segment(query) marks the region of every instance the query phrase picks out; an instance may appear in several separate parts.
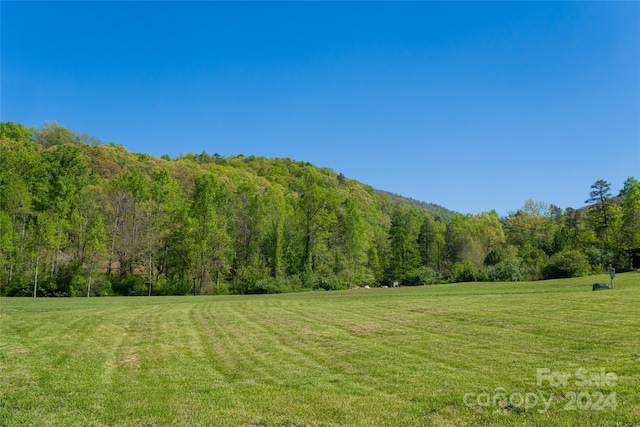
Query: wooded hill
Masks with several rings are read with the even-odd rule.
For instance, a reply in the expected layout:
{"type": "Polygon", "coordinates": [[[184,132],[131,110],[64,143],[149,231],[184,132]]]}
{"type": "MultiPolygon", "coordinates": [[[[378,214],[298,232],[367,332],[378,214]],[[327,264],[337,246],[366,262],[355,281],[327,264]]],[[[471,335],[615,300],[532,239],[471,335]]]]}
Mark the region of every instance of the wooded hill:
{"type": "Polygon", "coordinates": [[[631,176],[614,202],[607,181],[595,182],[589,196],[593,206],[584,212],[528,201],[522,209],[502,219],[494,213],[459,215],[438,206],[404,199],[375,189],[330,170],[302,162],[241,155],[228,157],[191,153],[174,158],[132,153],[116,143],[104,144],[89,135],[77,133],[51,122],[37,130],[9,122],[0,124],[0,294],[7,295],[70,296],[105,295],[159,295],[197,293],[266,293],[388,284],[397,281],[404,285],[473,280],[516,280],[583,275],[613,265],[623,269],[628,263],[623,249],[640,246],[640,183],[631,176]]]}

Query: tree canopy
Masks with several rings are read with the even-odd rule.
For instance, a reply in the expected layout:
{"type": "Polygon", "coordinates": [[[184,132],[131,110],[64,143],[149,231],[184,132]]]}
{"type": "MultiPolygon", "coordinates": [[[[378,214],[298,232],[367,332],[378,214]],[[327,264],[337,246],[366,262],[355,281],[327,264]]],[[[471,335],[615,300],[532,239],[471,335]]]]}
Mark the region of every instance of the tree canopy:
{"type": "Polygon", "coordinates": [[[399,282],[406,285],[469,280],[521,280],[586,274],[610,267],[629,267],[624,249],[640,246],[640,183],[631,176],[615,198],[609,184],[603,179],[592,185],[586,209],[565,209],[530,200],[520,210],[500,219],[495,212],[464,216],[440,207],[380,191],[325,168],[284,158],[270,159],[252,156],[229,156],[187,153],[176,158],[134,153],[117,144],[102,144],[98,139],[49,122],[38,130],[10,122],[0,123],[0,295],[67,296],[200,294],[209,293],[258,293],[373,286],[399,282]]]}

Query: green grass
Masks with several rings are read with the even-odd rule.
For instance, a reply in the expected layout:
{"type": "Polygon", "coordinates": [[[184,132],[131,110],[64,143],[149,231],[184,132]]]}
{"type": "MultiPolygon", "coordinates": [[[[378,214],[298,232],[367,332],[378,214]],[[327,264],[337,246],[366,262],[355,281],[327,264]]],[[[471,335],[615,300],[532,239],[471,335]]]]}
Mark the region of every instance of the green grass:
{"type": "Polygon", "coordinates": [[[591,283],[608,280],[608,276],[528,283],[476,283],[393,289],[376,289],[261,296],[196,297],[149,297],[70,299],[0,299],[0,426],[162,426],[166,425],[211,426],[439,426],[448,425],[597,426],[610,425],[631,426],[640,424],[640,273],[618,274],[615,290],[591,292],[591,283]],[[574,374],[580,367],[595,375],[601,368],[618,376],[615,384],[580,385],[575,377],[565,385],[537,384],[537,368],[574,374]],[[549,409],[519,406],[516,393],[552,396],[549,409]],[[513,404],[477,405],[477,395],[494,398],[500,387],[513,404]],[[587,405],[588,400],[615,393],[616,409],[606,402],[602,411],[587,405]],[[572,392],[582,396],[581,408],[571,409],[572,392]],[[466,400],[475,406],[464,405],[466,393],[476,393],[466,400]]]}

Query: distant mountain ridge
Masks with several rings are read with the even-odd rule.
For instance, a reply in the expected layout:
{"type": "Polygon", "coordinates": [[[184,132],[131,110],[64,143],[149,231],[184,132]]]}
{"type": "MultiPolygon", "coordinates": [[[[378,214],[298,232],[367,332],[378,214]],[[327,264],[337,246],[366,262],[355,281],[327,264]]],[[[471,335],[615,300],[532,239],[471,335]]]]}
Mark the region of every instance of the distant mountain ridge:
{"type": "Polygon", "coordinates": [[[404,204],[427,211],[432,216],[445,222],[449,222],[451,219],[457,212],[448,209],[438,204],[421,201],[383,190],[376,189],[377,192],[390,198],[395,204],[404,204]]]}

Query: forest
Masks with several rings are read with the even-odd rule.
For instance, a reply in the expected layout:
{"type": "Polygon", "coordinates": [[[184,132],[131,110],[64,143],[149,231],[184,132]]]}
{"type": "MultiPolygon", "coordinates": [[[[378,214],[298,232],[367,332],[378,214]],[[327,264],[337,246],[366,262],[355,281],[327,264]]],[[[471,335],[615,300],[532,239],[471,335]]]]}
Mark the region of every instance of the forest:
{"type": "Polygon", "coordinates": [[[398,282],[403,286],[472,281],[516,281],[581,276],[602,271],[612,266],[621,270],[630,269],[627,249],[640,247],[640,182],[631,176],[616,193],[605,179],[585,184],[585,207],[564,208],[529,199],[521,209],[502,218],[494,211],[471,215],[458,214],[440,207],[380,191],[328,169],[285,158],[271,159],[245,155],[227,156],[187,153],[174,158],[130,152],[118,143],[105,144],[91,135],[77,133],[53,122],[36,129],[11,122],[0,123],[0,296],[65,296],[243,294],[345,289],[358,286],[381,286],[398,282]]]}

